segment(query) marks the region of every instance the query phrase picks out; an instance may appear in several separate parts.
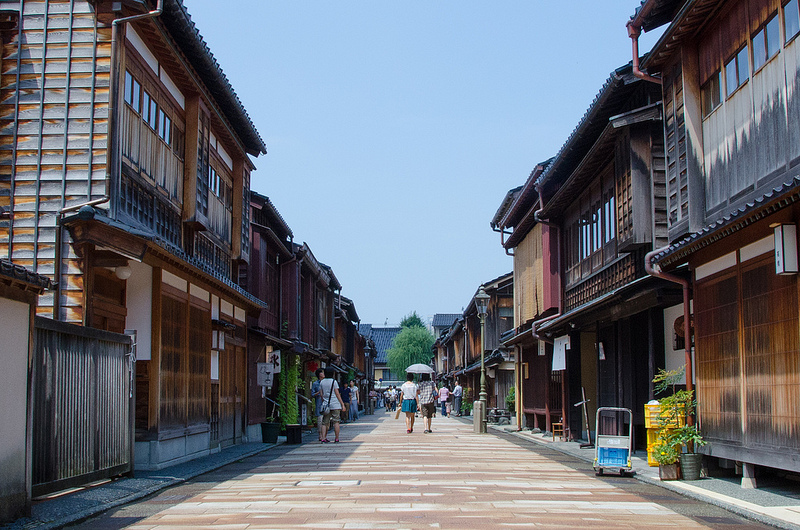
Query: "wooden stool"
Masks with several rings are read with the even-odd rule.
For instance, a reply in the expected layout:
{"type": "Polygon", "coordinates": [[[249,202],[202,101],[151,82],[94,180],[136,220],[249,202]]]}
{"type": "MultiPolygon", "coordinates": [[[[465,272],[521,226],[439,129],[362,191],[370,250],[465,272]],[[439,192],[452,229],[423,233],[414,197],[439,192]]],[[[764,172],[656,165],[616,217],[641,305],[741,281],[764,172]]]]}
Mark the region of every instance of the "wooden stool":
{"type": "Polygon", "coordinates": [[[552,424],[552,429],[553,441],[555,441],[556,437],[557,434],[561,440],[562,437],[563,439],[564,431],[563,426],[563,422],[555,422],[553,423],[552,424]]]}

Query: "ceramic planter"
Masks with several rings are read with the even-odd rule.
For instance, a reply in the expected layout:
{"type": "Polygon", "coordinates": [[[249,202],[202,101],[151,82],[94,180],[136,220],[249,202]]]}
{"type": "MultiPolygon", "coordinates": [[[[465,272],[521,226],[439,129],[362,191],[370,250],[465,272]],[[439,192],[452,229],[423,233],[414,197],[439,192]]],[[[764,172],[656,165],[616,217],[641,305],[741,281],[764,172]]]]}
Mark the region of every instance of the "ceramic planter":
{"type": "Polygon", "coordinates": [[[659,478],[662,480],[678,480],[680,477],[680,466],[677,462],[673,464],[663,464],[659,466],[659,478]]]}
{"type": "Polygon", "coordinates": [[[702,454],[696,453],[686,453],[681,455],[680,464],[682,476],[684,480],[699,480],[701,476],[702,464],[702,454]]]}

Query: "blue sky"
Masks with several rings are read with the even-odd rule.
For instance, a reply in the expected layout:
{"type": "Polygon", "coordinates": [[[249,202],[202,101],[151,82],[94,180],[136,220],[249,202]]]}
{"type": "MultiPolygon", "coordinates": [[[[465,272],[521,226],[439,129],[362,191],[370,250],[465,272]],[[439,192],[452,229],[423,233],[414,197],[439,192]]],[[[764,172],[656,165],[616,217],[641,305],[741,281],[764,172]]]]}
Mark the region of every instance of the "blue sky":
{"type": "MultiPolygon", "coordinates": [[[[297,242],[307,242],[318,259],[332,267],[363,323],[396,324],[413,310],[424,317],[462,311],[480,284],[512,270],[513,264],[488,224],[508,190],[524,183],[535,164],[554,155],[568,137],[613,69],[631,61],[631,44],[624,27],[639,0],[573,1],[568,3],[538,0],[491,2],[443,0],[305,2],[240,0],[225,4],[209,0],[183,0],[186,7],[268,146],[269,153],[256,159],[251,188],[270,197],[291,228],[297,242]]],[[[644,35],[640,43],[641,52],[649,50],[656,36],[644,35]]]]}

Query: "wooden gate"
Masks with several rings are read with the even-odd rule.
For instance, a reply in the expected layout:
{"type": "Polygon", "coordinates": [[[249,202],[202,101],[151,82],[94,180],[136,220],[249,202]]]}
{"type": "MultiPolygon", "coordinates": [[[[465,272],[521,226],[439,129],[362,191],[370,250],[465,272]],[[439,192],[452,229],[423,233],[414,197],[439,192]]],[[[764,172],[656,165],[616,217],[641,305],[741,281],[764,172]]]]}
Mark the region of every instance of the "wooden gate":
{"type": "Polygon", "coordinates": [[[32,374],[33,411],[32,470],[32,494],[36,496],[133,471],[133,401],[132,382],[135,371],[131,337],[119,334],[36,317],[35,359],[32,374]]]}

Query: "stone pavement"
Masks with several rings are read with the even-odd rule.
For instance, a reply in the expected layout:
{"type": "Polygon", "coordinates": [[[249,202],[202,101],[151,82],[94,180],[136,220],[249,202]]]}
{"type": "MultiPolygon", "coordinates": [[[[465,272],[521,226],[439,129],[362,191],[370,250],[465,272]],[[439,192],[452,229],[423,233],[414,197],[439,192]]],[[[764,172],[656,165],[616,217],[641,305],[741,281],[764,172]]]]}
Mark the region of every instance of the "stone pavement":
{"type": "Polygon", "coordinates": [[[481,526],[540,526],[636,528],[648,526],[691,528],[760,527],[712,506],[705,501],[782,528],[796,528],[799,499],[791,495],[761,490],[745,490],[714,478],[690,482],[659,483],[656,470],[639,459],[634,464],[639,479],[594,476],[589,464],[594,450],[580,449],[577,443],[555,442],[529,432],[507,432],[493,427],[489,435],[474,435],[469,418],[435,418],[433,434],[423,434],[419,419],[414,433],[407,435],[402,420],[381,410],[342,428],[342,443],[316,444],[316,432],[307,434],[302,446],[246,444],[226,449],[221,453],[132,479],[126,478],[35,504],[33,518],[18,521],[7,528],[59,528],[118,507],[78,526],[89,529],[121,528],[146,529],[185,528],[422,528],[473,528],[481,526]],[[705,502],[699,503],[642,482],[652,482],[705,502]]]}
{"type": "MultiPolygon", "coordinates": [[[[706,478],[696,481],[660,481],[657,467],[650,467],[647,462],[647,454],[643,451],[637,451],[631,459],[635,478],[643,482],[657,485],[685,496],[719,507],[736,514],[780,528],[800,530],[800,484],[785,483],[780,485],[773,480],[767,481],[757,489],[745,489],[741,487],[739,478],[706,478]]],[[[581,448],[579,443],[562,441],[540,433],[535,434],[528,430],[518,432],[516,427],[489,425],[490,432],[508,432],[519,438],[529,440],[591,463],[595,455],[595,450],[591,448],[581,448]]],[[[469,421],[471,426],[471,418],[466,418],[461,421],[469,421]]]]}

